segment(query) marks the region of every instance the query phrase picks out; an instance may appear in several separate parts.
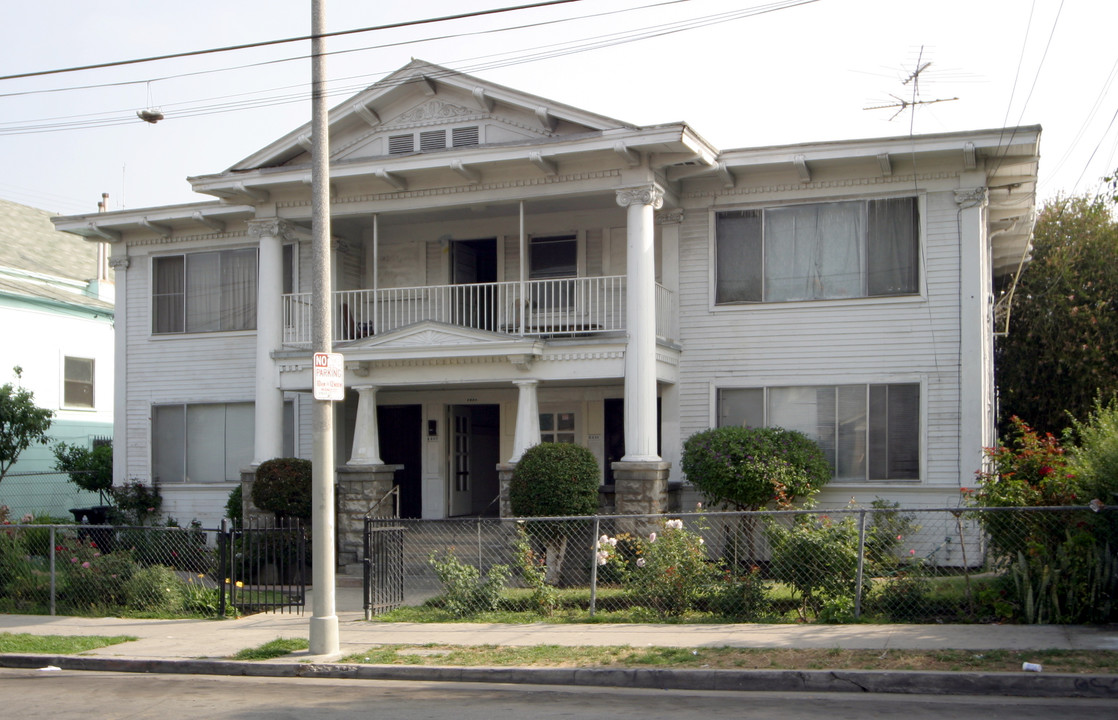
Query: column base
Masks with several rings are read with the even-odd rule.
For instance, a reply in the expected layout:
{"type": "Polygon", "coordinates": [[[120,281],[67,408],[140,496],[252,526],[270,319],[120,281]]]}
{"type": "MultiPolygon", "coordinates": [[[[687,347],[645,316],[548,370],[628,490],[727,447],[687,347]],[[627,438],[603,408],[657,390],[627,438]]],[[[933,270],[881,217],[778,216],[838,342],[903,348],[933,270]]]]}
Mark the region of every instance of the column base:
{"type": "Polygon", "coordinates": [[[336,468],[338,510],[336,519],[339,542],[338,566],[361,563],[364,550],[364,518],[371,510],[375,517],[395,517],[396,503],[390,499],[380,502],[393,487],[395,472],[405,466],[380,464],[382,465],[344,465],[336,468]]]}
{"type": "MultiPolygon", "coordinates": [[[[615,486],[615,510],[618,515],[658,515],[669,511],[668,480],[672,463],[663,461],[645,462],[619,461],[612,464],[615,486]]],[[[632,521],[619,523],[619,528],[641,535],[657,527],[657,519],[633,519],[632,521]]]]}
{"type": "Polygon", "coordinates": [[[511,507],[510,490],[513,473],[516,467],[516,463],[497,463],[496,468],[498,473],[499,483],[499,515],[501,518],[512,517],[513,515],[511,507]]]}

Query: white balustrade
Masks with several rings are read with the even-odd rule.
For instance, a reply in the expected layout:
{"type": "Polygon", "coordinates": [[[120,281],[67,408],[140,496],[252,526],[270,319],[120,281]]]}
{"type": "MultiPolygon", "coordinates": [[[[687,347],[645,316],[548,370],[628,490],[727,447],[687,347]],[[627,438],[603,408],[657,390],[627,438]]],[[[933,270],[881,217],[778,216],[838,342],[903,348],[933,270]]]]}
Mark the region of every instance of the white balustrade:
{"type": "MultiPolygon", "coordinates": [[[[520,302],[521,282],[507,282],[341,291],[334,292],[333,322],[335,343],[342,343],[389,332],[422,321],[434,321],[456,326],[517,335],[544,336],[565,336],[616,332],[625,330],[626,304],[625,275],[537,280],[524,282],[525,298],[520,302]]],[[[284,345],[300,347],[309,347],[312,321],[310,293],[284,294],[284,345]]],[[[674,310],[674,294],[657,284],[656,297],[657,334],[668,338],[671,314],[674,310]]]]}

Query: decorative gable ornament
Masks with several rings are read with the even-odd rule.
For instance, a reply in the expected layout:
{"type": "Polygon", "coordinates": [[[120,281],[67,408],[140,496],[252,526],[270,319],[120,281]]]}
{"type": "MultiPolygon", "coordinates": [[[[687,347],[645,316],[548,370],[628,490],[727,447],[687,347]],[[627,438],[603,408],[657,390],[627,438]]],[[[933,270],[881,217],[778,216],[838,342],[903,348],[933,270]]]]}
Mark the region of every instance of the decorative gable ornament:
{"type": "Polygon", "coordinates": [[[397,116],[391,123],[390,127],[397,127],[450,120],[479,115],[477,110],[446,102],[433,100],[397,116]]]}

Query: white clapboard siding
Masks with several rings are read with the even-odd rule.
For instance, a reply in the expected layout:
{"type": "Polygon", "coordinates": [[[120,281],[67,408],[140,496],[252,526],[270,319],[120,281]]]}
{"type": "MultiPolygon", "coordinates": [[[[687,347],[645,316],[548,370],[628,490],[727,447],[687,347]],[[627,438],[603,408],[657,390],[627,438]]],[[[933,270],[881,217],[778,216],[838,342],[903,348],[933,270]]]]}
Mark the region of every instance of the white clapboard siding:
{"type": "Polygon", "coordinates": [[[683,351],[680,364],[680,430],[683,438],[714,425],[716,387],[884,382],[907,379],[924,381],[923,413],[926,423],[924,454],[926,461],[925,485],[958,485],[960,473],[968,477],[974,468],[959,468],[959,246],[955,204],[950,191],[927,194],[923,255],[926,297],[775,304],[712,310],[710,293],[711,259],[708,212],[704,209],[689,210],[680,229],[680,332],[683,351]]]}
{"type": "Polygon", "coordinates": [[[127,477],[145,480],[150,478],[151,405],[162,403],[251,402],[255,395],[255,332],[221,333],[202,333],[179,337],[153,337],[151,333],[150,278],[150,257],[134,256],[127,278],[127,348],[128,380],[126,390],[128,451],[127,456],[127,477]]]}

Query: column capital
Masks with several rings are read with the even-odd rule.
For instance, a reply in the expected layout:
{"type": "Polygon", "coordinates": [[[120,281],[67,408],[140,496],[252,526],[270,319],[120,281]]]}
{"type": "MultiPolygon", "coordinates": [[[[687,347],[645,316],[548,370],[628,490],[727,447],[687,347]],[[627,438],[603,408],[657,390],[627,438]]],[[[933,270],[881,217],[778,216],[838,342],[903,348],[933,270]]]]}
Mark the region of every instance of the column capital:
{"type": "Polygon", "coordinates": [[[538,379],[525,379],[521,380],[515,380],[511,381],[514,385],[521,386],[536,386],[540,383],[538,379]]]}
{"type": "Polygon", "coordinates": [[[684,212],[683,208],[674,208],[655,214],[655,223],[658,225],[669,225],[680,224],[684,219],[684,212]]]}
{"type": "Polygon", "coordinates": [[[626,208],[635,205],[651,205],[655,211],[663,206],[664,190],[657,185],[653,184],[639,187],[616,190],[616,198],[618,205],[626,208]]]}
{"type": "Polygon", "coordinates": [[[985,207],[988,202],[988,197],[987,188],[983,187],[977,187],[975,188],[968,188],[958,189],[954,191],[954,199],[961,209],[967,209],[977,207],[985,207]]]}
{"type": "Polygon", "coordinates": [[[266,219],[256,219],[247,221],[248,232],[249,236],[259,239],[266,237],[278,238],[287,241],[293,240],[297,238],[295,226],[288,221],[278,218],[270,218],[266,219]]]}

